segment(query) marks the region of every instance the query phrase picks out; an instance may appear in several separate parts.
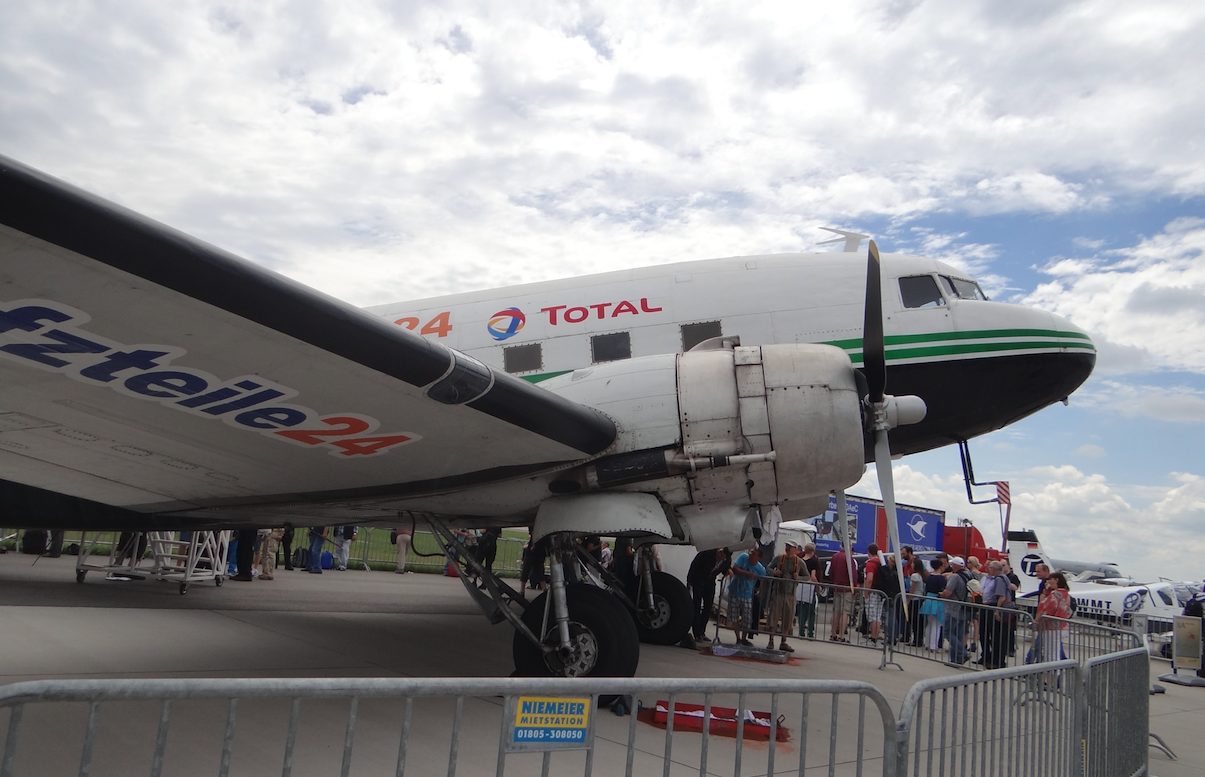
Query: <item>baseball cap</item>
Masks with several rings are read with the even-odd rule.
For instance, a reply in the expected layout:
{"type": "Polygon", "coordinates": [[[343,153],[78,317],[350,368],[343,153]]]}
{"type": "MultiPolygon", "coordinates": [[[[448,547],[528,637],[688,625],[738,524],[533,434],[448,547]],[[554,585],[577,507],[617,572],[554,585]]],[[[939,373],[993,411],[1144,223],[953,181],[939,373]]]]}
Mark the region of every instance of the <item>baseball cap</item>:
{"type": "Polygon", "coordinates": [[[949,559],[949,563],[952,565],[956,565],[965,567],[966,563],[964,559],[960,556],[956,556],[949,559]]]}

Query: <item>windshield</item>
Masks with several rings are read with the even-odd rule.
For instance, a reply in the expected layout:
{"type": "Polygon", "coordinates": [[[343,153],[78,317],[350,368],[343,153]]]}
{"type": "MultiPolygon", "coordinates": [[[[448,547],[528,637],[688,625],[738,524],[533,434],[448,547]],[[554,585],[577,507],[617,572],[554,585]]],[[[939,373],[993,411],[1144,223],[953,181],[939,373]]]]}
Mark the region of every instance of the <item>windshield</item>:
{"type": "Polygon", "coordinates": [[[975,281],[945,276],[940,276],[943,286],[948,294],[958,299],[973,300],[982,300],[986,301],[988,299],[981,289],[975,281]]]}
{"type": "Polygon", "coordinates": [[[899,278],[899,284],[902,300],[905,308],[916,308],[933,307],[945,305],[945,300],[933,277],[926,275],[899,278]]]}

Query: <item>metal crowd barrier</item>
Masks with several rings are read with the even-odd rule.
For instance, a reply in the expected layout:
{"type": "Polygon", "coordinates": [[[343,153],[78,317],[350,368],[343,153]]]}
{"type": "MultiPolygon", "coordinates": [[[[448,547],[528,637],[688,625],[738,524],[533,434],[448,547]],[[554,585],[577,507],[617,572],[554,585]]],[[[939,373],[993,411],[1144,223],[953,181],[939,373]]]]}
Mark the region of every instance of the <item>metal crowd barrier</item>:
{"type": "Polygon", "coordinates": [[[977,675],[927,680],[916,684],[905,697],[897,729],[900,743],[901,775],[975,775],[985,777],[1072,775],[1079,760],[1077,713],[1077,698],[1082,695],[1079,666],[1071,660],[1037,666],[994,670],[977,675]]]}
{"type": "MultiPolygon", "coordinates": [[[[858,647],[883,650],[884,639],[888,632],[890,603],[881,591],[858,588],[851,594],[849,587],[841,587],[826,583],[811,583],[766,576],[757,578],[758,586],[751,602],[752,624],[750,629],[758,638],[767,640],[774,649],[785,640],[789,644],[795,640],[840,641],[858,647]],[[849,608],[842,623],[833,624],[839,608],[849,608]],[[879,618],[879,637],[874,640],[872,627],[875,617],[879,618]]],[[[714,641],[725,645],[719,630],[739,628],[732,615],[735,609],[728,579],[724,579],[720,585],[717,597],[714,641]]]]}
{"type": "MultiPolygon", "coordinates": [[[[393,570],[396,565],[396,546],[388,541],[391,529],[378,527],[360,527],[357,537],[349,547],[349,559],[358,566],[376,570],[393,570]]],[[[415,533],[407,560],[407,569],[423,572],[441,572],[445,569],[447,561],[430,531],[419,530],[415,533]]],[[[497,554],[493,567],[494,571],[504,577],[516,577],[520,574],[523,540],[510,537],[498,537],[497,554]]],[[[83,547],[83,552],[103,555],[110,553],[119,536],[119,532],[98,533],[89,537],[90,544],[83,547]]],[[[291,545],[292,549],[308,548],[309,544],[305,529],[297,528],[291,545]]],[[[19,552],[20,530],[0,530],[0,539],[15,542],[14,552],[19,552]]],[[[84,544],[80,531],[67,531],[64,535],[64,547],[84,544]]],[[[334,543],[328,543],[325,548],[334,553],[334,543]]]]}
{"type": "Polygon", "coordinates": [[[896,664],[894,656],[903,655],[946,663],[958,663],[972,669],[989,669],[1023,665],[1032,640],[1032,618],[1026,611],[910,594],[899,594],[890,606],[897,613],[896,622],[901,626],[885,644],[885,665],[896,664]],[[951,650],[951,628],[962,629],[956,638],[963,647],[959,650],[951,650]],[[962,615],[957,621],[946,618],[956,610],[962,615]],[[937,612],[922,615],[927,606],[937,612]],[[907,620],[902,616],[905,606],[909,612],[907,620]],[[966,661],[958,661],[964,655],[966,661]]]}
{"type": "MultiPolygon", "coordinates": [[[[0,777],[78,773],[218,774],[312,774],[355,773],[432,774],[510,774],[622,773],[629,776],[688,771],[704,775],[773,774],[787,766],[802,775],[807,768],[898,776],[894,716],[884,695],[868,683],[849,681],[721,679],[380,679],[111,680],[35,681],[0,687],[0,710],[9,710],[0,777]],[[579,740],[567,751],[549,749],[515,734],[523,697],[584,700],[589,716],[579,740]],[[632,716],[618,717],[598,707],[599,695],[640,695],[662,708],[663,734],[632,716]],[[764,744],[789,739],[791,751],[764,744]],[[746,746],[746,738],[764,743],[755,749],[746,746]],[[692,701],[702,710],[684,709],[692,701]]],[[[644,711],[640,717],[656,719],[656,712],[644,711]]]]}
{"type": "Polygon", "coordinates": [[[1082,742],[1084,757],[1084,773],[1096,777],[1129,777],[1146,774],[1147,764],[1149,720],[1149,657],[1144,646],[1108,655],[1093,657],[1084,666],[1084,693],[1081,700],[1082,742]]]}
{"type": "Polygon", "coordinates": [[[69,680],[24,682],[0,688],[0,716],[7,713],[0,777],[69,774],[262,774],[281,770],[281,774],[374,774],[517,774],[672,774],[725,775],[795,773],[922,775],[1137,777],[1147,771],[1147,655],[1141,648],[1090,659],[1085,667],[1071,660],[922,681],[908,691],[897,719],[880,690],[856,681],[651,678],[69,680]],[[537,741],[525,716],[541,702],[562,703],[549,709],[572,716],[573,736],[537,741]],[[650,707],[626,718],[611,715],[597,705],[604,696],[644,696],[650,707]],[[746,746],[746,739],[783,745],[746,746]]]}

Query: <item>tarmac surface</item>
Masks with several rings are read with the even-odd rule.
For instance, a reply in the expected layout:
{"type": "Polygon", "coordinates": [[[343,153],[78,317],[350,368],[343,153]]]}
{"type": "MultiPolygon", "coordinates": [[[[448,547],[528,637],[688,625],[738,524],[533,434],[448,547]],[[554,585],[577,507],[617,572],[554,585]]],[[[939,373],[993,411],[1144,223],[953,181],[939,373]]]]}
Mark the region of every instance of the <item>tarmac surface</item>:
{"type": "MultiPolygon", "coordinates": [[[[39,558],[9,552],[0,556],[0,685],[36,679],[94,678],[505,677],[512,673],[512,630],[506,625],[490,626],[456,579],[426,574],[327,570],[322,576],[278,569],[275,581],[196,583],[182,596],[176,584],[153,581],[111,581],[93,571],[81,585],[75,582],[74,557],[39,558]]],[[[879,671],[879,652],[796,639],[796,653],[786,665],[717,657],[679,647],[642,645],[639,678],[847,679],[868,682],[882,691],[896,714],[908,689],[919,680],[962,672],[939,663],[902,657],[903,671],[891,666],[879,671]]],[[[1151,727],[1179,757],[1175,762],[1150,749],[1150,774],[1163,777],[1205,774],[1205,689],[1166,685],[1166,693],[1150,697],[1151,727]]],[[[27,713],[23,726],[35,744],[23,747],[16,774],[75,773],[79,762],[78,744],[62,747],[33,772],[20,769],[32,751],[53,751],[55,738],[84,724],[86,710],[39,715],[27,713]]],[[[478,723],[477,706],[466,706],[466,737],[493,738],[472,754],[462,751],[461,774],[493,773],[497,749],[497,724],[478,723]]],[[[373,751],[371,725],[358,729],[353,774],[393,773],[397,751],[396,733],[381,740],[379,758],[373,751]]],[[[324,711],[319,727],[336,732],[337,743],[299,763],[293,774],[337,774],[346,707],[324,711]]],[[[442,743],[426,756],[414,755],[408,774],[446,774],[447,732],[434,724],[427,734],[420,715],[411,739],[428,736],[442,743]]],[[[157,712],[132,709],[126,719],[104,721],[100,731],[128,739],[138,729],[153,741],[157,712]]],[[[287,708],[271,714],[249,708],[239,722],[253,727],[252,740],[281,740],[287,708]]],[[[166,763],[163,774],[216,774],[216,766],[172,739],[177,760],[166,763]]],[[[279,756],[265,743],[263,765],[236,755],[230,774],[279,773],[279,756]]],[[[599,736],[625,740],[629,720],[603,711],[598,715],[599,736]]],[[[99,749],[93,775],[149,772],[149,765],[128,771],[118,755],[105,762],[99,749]]],[[[766,744],[750,744],[745,774],[764,773],[766,744]]],[[[594,768],[596,774],[622,773],[622,760],[599,749],[594,768]]],[[[793,748],[780,743],[778,771],[795,773],[793,748]]],[[[660,755],[661,732],[641,723],[650,752],[660,755]]],[[[537,760],[507,767],[507,774],[540,773],[537,760]]],[[[1151,679],[1171,670],[1166,662],[1152,660],[1151,679]]],[[[698,743],[675,739],[675,758],[698,743]]],[[[722,742],[712,750],[717,764],[726,757],[722,742]]],[[[0,709],[0,737],[8,723],[8,713],[0,709]]],[[[673,773],[698,773],[684,762],[673,773]]],[[[642,700],[649,707],[656,694],[642,700]]]]}

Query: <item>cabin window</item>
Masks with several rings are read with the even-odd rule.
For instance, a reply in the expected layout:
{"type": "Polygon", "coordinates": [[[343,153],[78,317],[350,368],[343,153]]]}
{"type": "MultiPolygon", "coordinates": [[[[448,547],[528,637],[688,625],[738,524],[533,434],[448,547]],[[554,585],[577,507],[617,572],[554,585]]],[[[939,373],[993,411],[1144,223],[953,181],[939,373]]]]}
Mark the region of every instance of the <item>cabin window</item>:
{"type": "Polygon", "coordinates": [[[722,329],[720,320],[705,322],[686,324],[681,325],[681,332],[683,352],[689,351],[693,347],[706,340],[722,336],[722,329]]]}
{"type": "Polygon", "coordinates": [[[542,343],[534,343],[503,348],[504,370],[509,373],[516,373],[537,371],[542,369],[542,343]]]}
{"type": "Polygon", "coordinates": [[[1171,596],[1163,589],[1158,589],[1156,592],[1166,605],[1174,607],[1176,605],[1171,596]]]}
{"type": "Polygon", "coordinates": [[[951,296],[959,299],[972,300],[987,300],[987,298],[977,283],[973,281],[943,276],[939,276],[942,281],[942,285],[946,292],[951,296]]]}
{"type": "Polygon", "coordinates": [[[934,278],[928,275],[899,278],[899,284],[902,300],[905,308],[919,308],[940,306],[945,305],[945,301],[934,278]]]}
{"type": "Polygon", "coordinates": [[[619,332],[610,334],[591,336],[592,363],[597,363],[627,359],[631,358],[630,332],[619,332]]]}

